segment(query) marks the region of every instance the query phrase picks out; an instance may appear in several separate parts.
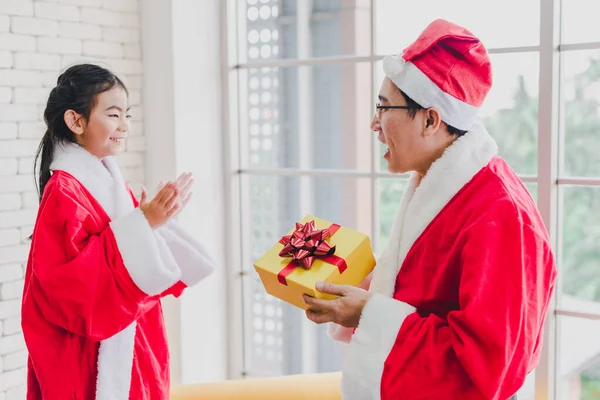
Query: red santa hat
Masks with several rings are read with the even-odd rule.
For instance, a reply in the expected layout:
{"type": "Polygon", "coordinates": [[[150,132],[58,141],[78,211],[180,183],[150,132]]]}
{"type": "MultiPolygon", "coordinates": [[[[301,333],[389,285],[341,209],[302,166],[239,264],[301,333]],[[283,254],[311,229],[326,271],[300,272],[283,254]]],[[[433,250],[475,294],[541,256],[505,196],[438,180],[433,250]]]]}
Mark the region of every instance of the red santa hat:
{"type": "Polygon", "coordinates": [[[439,19],[430,24],[422,33],[415,42],[406,48],[401,56],[386,56],[382,62],[385,73],[395,85],[421,106],[427,108],[434,107],[439,110],[443,121],[459,130],[468,130],[474,124],[479,110],[492,84],[491,64],[487,51],[479,39],[466,29],[445,20],[439,19]]]}

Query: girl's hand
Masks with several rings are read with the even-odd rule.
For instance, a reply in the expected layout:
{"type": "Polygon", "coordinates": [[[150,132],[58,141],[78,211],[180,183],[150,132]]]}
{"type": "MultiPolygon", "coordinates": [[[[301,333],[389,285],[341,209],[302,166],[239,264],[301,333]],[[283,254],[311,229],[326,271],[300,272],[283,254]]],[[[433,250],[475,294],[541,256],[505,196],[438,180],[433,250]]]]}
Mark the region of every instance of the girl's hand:
{"type": "MultiPolygon", "coordinates": [[[[169,182],[175,185],[179,192],[178,201],[179,207],[173,217],[175,217],[185,208],[189,201],[193,193],[191,189],[194,181],[193,177],[191,173],[184,173],[179,176],[175,182],[169,182]]],[[[160,191],[165,185],[164,181],[160,181],[157,188],[157,191],[160,191]]]]}
{"type": "Polygon", "coordinates": [[[171,220],[178,211],[180,206],[178,199],[179,199],[179,190],[175,184],[169,183],[162,188],[150,202],[147,202],[147,192],[145,188],[142,188],[142,193],[140,203],[140,208],[150,225],[152,229],[156,229],[171,220]]]}

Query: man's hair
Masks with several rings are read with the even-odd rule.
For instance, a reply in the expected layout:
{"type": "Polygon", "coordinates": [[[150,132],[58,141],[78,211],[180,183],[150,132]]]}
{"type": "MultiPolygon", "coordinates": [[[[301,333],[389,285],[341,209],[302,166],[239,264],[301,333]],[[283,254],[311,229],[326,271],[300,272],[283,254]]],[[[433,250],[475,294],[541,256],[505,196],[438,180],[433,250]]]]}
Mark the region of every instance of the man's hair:
{"type": "MultiPolygon", "coordinates": [[[[401,89],[400,92],[404,98],[406,102],[408,107],[411,107],[407,110],[409,116],[414,119],[416,115],[417,111],[425,109],[416,102],[405,93],[401,89]]],[[[464,135],[467,131],[458,129],[446,123],[448,134],[459,137],[464,135]]]]}

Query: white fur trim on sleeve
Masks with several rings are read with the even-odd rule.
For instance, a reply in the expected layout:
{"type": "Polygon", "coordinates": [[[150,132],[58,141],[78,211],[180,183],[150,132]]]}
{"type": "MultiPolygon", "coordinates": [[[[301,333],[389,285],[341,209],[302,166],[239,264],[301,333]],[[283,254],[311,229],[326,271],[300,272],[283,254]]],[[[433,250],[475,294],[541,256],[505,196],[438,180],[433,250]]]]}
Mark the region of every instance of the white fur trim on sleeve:
{"type": "Polygon", "coordinates": [[[157,230],[157,234],[161,236],[165,241],[178,266],[181,271],[181,281],[188,286],[193,286],[211,274],[215,267],[215,263],[210,256],[204,246],[193,237],[174,221],[173,221],[157,230]]]}
{"type": "Polygon", "coordinates": [[[405,318],[415,311],[414,307],[389,297],[376,293],[371,298],[364,307],[358,327],[348,347],[342,370],[342,390],[343,398],[349,400],[374,400],[380,398],[381,380],[385,362],[394,345],[401,326],[405,318]]]}
{"type": "Polygon", "coordinates": [[[125,266],[135,284],[144,292],[149,295],[157,295],[175,284],[181,278],[181,272],[175,263],[164,263],[152,229],[140,209],[138,207],[130,213],[111,222],[110,226],[113,232],[125,266]]]}
{"type": "MultiPolygon", "coordinates": [[[[157,230],[154,230],[154,236],[156,241],[158,252],[162,261],[163,265],[168,266],[166,270],[175,270],[179,269],[181,271],[176,260],[174,256],[171,252],[167,242],[160,234],[158,234],[157,230]]],[[[183,274],[181,272],[181,277],[183,274]]]]}

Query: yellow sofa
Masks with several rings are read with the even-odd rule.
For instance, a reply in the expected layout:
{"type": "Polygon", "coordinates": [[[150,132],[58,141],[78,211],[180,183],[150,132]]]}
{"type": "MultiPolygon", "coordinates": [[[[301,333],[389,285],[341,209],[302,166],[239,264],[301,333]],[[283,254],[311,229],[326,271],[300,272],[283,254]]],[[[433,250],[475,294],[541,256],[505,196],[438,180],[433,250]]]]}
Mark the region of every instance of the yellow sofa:
{"type": "Polygon", "coordinates": [[[341,400],[340,383],[341,373],[325,373],[323,374],[315,374],[295,375],[271,378],[233,380],[221,382],[174,386],[171,391],[171,400],[223,400],[227,399],[238,400],[341,400]]]}

